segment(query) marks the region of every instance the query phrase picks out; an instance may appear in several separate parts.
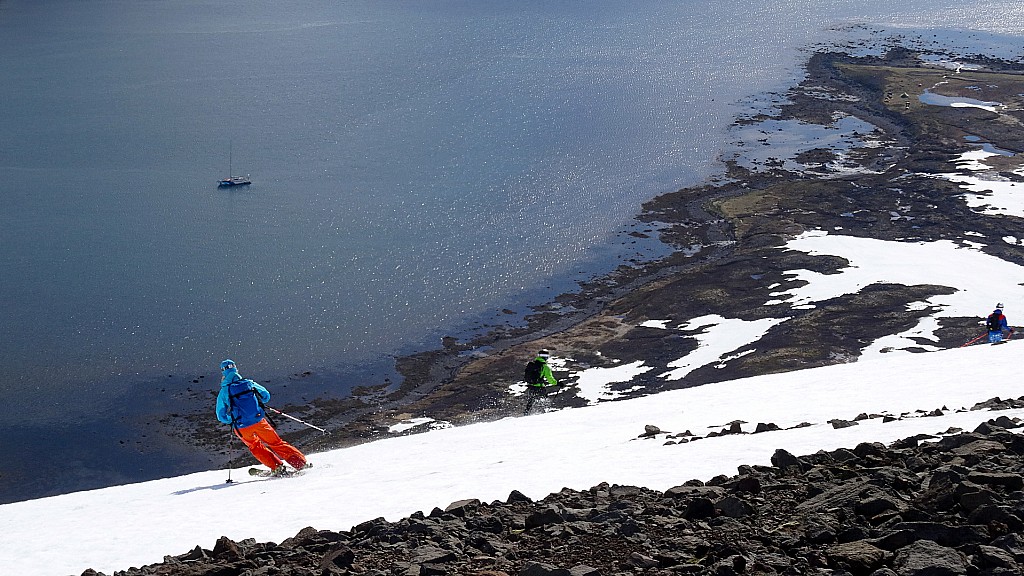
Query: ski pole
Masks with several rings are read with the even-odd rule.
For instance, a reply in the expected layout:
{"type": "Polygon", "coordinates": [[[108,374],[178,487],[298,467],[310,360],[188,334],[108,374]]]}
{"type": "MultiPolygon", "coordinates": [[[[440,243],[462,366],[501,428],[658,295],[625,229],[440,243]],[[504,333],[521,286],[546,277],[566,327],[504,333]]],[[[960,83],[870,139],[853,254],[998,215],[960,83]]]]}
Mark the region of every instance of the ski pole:
{"type": "MultiPolygon", "coordinates": [[[[231,464],[230,459],[227,466],[228,470],[228,479],[224,482],[230,484],[234,482],[233,481],[231,477],[231,464]]],[[[237,435],[234,431],[233,424],[232,427],[232,435],[233,437],[237,437],[237,435]]]]}
{"type": "Polygon", "coordinates": [[[974,343],[980,340],[988,334],[987,331],[979,336],[967,342],[960,347],[965,347],[974,343]]]}
{"type": "Polygon", "coordinates": [[[308,423],[304,421],[271,407],[267,406],[266,408],[278,414],[300,423],[309,427],[321,431],[324,435],[329,433],[324,429],[308,423]]]}

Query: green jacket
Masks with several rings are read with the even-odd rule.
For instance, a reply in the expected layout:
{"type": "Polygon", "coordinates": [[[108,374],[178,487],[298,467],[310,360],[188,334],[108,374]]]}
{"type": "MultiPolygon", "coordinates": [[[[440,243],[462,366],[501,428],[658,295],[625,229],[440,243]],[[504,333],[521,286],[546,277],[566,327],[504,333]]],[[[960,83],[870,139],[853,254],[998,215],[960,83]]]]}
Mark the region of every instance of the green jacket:
{"type": "Polygon", "coordinates": [[[557,386],[558,382],[553,375],[550,367],[548,364],[546,359],[539,356],[534,358],[542,363],[542,367],[541,376],[542,380],[547,382],[547,384],[542,383],[540,384],[533,384],[529,386],[538,387],[557,386]]]}

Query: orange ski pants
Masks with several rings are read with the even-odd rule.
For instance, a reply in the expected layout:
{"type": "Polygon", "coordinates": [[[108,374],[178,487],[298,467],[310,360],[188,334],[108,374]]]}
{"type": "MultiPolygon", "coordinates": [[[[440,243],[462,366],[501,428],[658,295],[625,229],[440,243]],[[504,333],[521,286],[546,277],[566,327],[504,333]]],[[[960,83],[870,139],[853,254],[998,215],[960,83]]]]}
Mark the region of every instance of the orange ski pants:
{"type": "Polygon", "coordinates": [[[301,469],[306,465],[306,457],[297,449],[282,439],[265,418],[255,424],[240,429],[236,429],[236,433],[249,449],[254,456],[263,464],[272,470],[285,461],[294,468],[301,469]]]}

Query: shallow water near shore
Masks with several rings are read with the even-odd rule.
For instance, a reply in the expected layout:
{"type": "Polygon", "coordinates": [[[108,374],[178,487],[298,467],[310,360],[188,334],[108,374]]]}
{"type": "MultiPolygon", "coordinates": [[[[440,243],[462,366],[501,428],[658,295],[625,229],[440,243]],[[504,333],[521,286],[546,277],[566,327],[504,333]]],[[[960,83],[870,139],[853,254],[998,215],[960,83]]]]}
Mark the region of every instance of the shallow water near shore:
{"type": "MultiPolygon", "coordinates": [[[[0,130],[0,174],[5,208],[0,218],[4,343],[0,349],[1,417],[10,430],[65,430],[68,424],[102,427],[133,412],[142,397],[178,392],[194,384],[216,387],[215,364],[230,355],[255,379],[275,383],[294,373],[363,366],[351,380],[292,384],[291,397],[346,393],[353,385],[382,382],[394,356],[438,346],[443,335],[463,335],[518,318],[534,306],[622,263],[656,257],[665,250],[654,241],[636,243],[631,220],[644,200],[715,176],[733,118],[769,102],[756,95],[784,87],[800,76],[801,49],[843,36],[850,21],[988,28],[988,44],[1015,31],[995,28],[993,15],[1018,3],[988,3],[980,13],[961,11],[957,2],[864,3],[854,11],[843,3],[784,9],[771,3],[654,3],[639,11],[609,2],[569,5],[445,2],[434,4],[302,2],[284,7],[238,3],[147,4],[101,2],[6,2],[0,9],[0,46],[9,57],[0,62],[0,96],[12,109],[0,130]],[[216,180],[227,175],[229,149],[233,172],[251,174],[252,186],[218,191],[216,180]]],[[[100,461],[119,462],[132,424],[112,434],[47,442],[33,466],[58,465],[88,442],[100,461]]]]}

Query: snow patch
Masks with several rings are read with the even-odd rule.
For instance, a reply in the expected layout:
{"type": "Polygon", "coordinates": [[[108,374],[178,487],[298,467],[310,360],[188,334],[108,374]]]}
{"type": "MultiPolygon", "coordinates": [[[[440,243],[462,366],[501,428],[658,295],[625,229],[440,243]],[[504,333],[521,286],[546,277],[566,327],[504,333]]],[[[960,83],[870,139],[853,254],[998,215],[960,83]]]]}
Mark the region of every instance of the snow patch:
{"type": "Polygon", "coordinates": [[[448,422],[438,421],[432,418],[426,417],[420,417],[407,420],[401,422],[393,425],[388,428],[388,433],[398,433],[428,424],[428,429],[435,430],[451,427],[453,425],[448,422]]]}
{"type": "Polygon", "coordinates": [[[698,348],[685,356],[669,363],[668,367],[674,369],[659,375],[668,380],[679,380],[698,368],[715,363],[719,365],[727,360],[727,355],[762,338],[770,328],[789,319],[787,318],[769,318],[752,321],[747,321],[736,318],[727,318],[717,315],[707,315],[693,319],[678,328],[683,331],[701,330],[696,337],[698,341],[698,348]]]}
{"type": "Polygon", "coordinates": [[[575,384],[577,396],[586,399],[589,406],[602,401],[614,400],[628,393],[642,387],[633,387],[627,390],[617,391],[611,390],[610,385],[615,383],[630,382],[635,376],[651,371],[652,367],[645,367],[643,361],[637,361],[609,368],[599,367],[589,368],[574,374],[578,378],[575,384]]]}
{"type": "Polygon", "coordinates": [[[670,320],[648,320],[641,323],[638,326],[643,327],[661,329],[667,329],[667,324],[670,320]]]}

